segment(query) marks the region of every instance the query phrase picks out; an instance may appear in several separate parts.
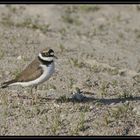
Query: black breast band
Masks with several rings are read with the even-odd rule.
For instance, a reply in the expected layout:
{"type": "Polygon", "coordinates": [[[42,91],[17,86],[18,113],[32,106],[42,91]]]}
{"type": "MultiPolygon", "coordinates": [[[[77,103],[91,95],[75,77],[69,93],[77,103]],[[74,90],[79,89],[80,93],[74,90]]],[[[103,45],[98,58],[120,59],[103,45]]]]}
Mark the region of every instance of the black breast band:
{"type": "Polygon", "coordinates": [[[49,66],[53,61],[54,60],[50,61],[48,61],[42,60],[38,55],[38,58],[42,63],[43,64],[47,66],[49,66]]]}

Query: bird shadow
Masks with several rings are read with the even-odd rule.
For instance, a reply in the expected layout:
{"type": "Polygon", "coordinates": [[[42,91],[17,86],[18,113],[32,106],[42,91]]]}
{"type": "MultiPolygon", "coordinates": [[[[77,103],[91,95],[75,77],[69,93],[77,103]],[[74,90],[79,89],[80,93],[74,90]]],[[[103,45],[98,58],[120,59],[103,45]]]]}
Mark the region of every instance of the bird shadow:
{"type": "MultiPolygon", "coordinates": [[[[58,103],[65,103],[63,102],[67,103],[65,102],[69,103],[67,102],[78,103],[84,103],[97,102],[105,105],[109,105],[113,103],[116,104],[121,102],[123,103],[127,101],[138,101],[140,100],[140,96],[131,97],[119,98],[98,98],[86,96],[81,100],[80,101],[76,99],[74,99],[70,97],[65,97],[62,99],[61,97],[61,100],[58,96],[58,98],[46,97],[40,97],[42,96],[38,97],[40,103],[45,103],[49,101],[56,101],[58,103]]],[[[32,98],[22,95],[24,96],[18,96],[19,98],[26,99],[30,99],[32,98]]]]}
{"type": "MultiPolygon", "coordinates": [[[[81,102],[86,103],[94,102],[98,102],[105,105],[109,105],[115,103],[113,104],[121,103],[119,102],[123,103],[127,101],[139,101],[140,100],[140,96],[131,97],[130,95],[130,97],[120,98],[100,98],[88,97],[84,96],[86,97],[81,100],[80,101],[76,99],[71,98],[67,98],[64,102],[68,102],[81,103],[81,102]]],[[[56,100],[58,102],[62,102],[57,99],[56,100]]]]}
{"type": "Polygon", "coordinates": [[[138,96],[134,97],[130,97],[122,98],[99,98],[87,97],[82,101],[86,103],[87,102],[93,102],[94,101],[99,102],[106,105],[109,105],[113,103],[116,104],[122,102],[123,103],[127,101],[136,101],[140,100],[140,97],[138,96]]]}

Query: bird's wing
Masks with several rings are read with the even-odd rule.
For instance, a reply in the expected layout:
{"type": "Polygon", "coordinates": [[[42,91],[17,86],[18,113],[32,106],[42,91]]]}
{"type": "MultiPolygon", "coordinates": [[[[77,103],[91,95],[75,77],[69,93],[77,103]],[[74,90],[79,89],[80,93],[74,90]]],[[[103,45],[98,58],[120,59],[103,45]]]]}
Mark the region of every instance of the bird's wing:
{"type": "Polygon", "coordinates": [[[35,60],[31,62],[32,63],[28,65],[19,75],[15,78],[16,82],[26,82],[34,80],[40,76],[43,72],[42,68],[40,67],[40,63],[37,57],[35,60]]]}

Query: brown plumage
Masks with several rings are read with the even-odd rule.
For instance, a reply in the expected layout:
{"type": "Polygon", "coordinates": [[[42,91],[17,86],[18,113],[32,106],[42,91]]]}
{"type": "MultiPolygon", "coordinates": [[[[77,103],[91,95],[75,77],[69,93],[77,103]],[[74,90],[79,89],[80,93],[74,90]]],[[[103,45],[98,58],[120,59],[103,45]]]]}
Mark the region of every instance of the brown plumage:
{"type": "Polygon", "coordinates": [[[37,78],[35,77],[39,77],[43,72],[43,71],[39,65],[41,64],[39,60],[38,59],[37,57],[35,60],[31,62],[32,63],[28,65],[15,79],[2,83],[1,88],[5,88],[10,84],[14,83],[15,82],[24,82],[31,81],[35,79],[37,78]]]}

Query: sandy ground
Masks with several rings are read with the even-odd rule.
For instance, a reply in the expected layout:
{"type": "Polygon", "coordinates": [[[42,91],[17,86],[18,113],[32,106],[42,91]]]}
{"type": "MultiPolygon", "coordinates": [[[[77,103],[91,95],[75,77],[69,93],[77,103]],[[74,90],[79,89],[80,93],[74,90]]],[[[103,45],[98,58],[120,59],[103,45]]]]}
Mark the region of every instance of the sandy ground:
{"type": "Polygon", "coordinates": [[[140,48],[140,5],[0,5],[0,83],[11,79],[18,75],[21,70],[25,67],[33,60],[40,50],[48,47],[53,49],[59,59],[56,62],[56,72],[50,79],[43,84],[39,86],[37,91],[34,91],[34,95],[31,95],[30,88],[12,87],[5,89],[0,89],[0,135],[78,135],[84,135],[89,136],[94,135],[119,135],[124,136],[129,135],[140,135],[140,48]],[[85,97],[83,100],[72,99],[72,93],[77,86],[85,97]],[[36,101],[34,98],[36,94],[36,101]]]}

